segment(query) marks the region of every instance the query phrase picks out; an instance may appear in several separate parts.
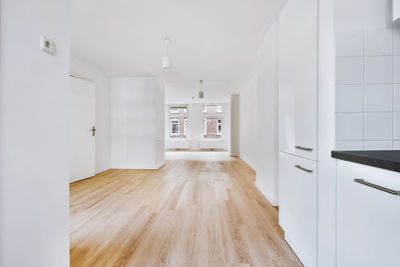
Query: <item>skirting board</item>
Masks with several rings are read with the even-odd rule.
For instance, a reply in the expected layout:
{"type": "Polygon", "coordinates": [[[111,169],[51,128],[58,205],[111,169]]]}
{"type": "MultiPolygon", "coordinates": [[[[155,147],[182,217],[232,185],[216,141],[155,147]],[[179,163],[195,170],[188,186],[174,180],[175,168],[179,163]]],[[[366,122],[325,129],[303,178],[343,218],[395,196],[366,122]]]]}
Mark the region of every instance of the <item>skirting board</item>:
{"type": "Polygon", "coordinates": [[[293,243],[286,233],[285,231],[284,238],[294,252],[298,258],[303,264],[306,267],[310,266],[312,265],[308,265],[308,264],[305,260],[304,262],[304,258],[300,252],[297,248],[293,243]]]}
{"type": "Polygon", "coordinates": [[[257,188],[264,196],[272,205],[273,206],[279,206],[279,201],[275,198],[266,193],[265,189],[264,191],[261,185],[260,187],[259,181],[260,180],[256,179],[255,184],[257,188]]]}
{"type": "Polygon", "coordinates": [[[163,161],[159,163],[154,165],[142,165],[134,166],[136,165],[128,166],[112,166],[111,170],[112,169],[128,169],[145,170],[156,170],[162,167],[165,163],[164,161],[163,161]]]}

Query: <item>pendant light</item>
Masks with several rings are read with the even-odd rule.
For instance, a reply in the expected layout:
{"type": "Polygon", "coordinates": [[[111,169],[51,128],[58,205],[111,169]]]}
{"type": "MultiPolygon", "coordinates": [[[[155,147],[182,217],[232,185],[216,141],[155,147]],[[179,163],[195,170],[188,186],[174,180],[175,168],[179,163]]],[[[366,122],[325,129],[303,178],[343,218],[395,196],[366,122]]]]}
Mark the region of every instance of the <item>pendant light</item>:
{"type": "Polygon", "coordinates": [[[171,62],[170,58],[168,54],[168,47],[170,42],[171,41],[167,38],[164,39],[165,47],[165,54],[162,58],[162,68],[165,69],[170,69],[171,67],[171,62]]]}
{"type": "Polygon", "coordinates": [[[200,99],[204,98],[203,84],[203,80],[200,80],[200,86],[199,97],[200,99]]]}

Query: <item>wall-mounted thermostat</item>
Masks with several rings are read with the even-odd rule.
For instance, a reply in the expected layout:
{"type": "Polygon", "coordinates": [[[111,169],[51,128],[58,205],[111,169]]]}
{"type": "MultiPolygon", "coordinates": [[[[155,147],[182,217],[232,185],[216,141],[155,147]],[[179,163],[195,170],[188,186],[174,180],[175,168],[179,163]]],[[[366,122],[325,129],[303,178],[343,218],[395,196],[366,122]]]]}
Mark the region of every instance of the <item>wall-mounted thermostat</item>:
{"type": "Polygon", "coordinates": [[[40,38],[40,46],[41,50],[42,50],[47,53],[51,55],[55,55],[56,53],[56,43],[52,40],[46,37],[42,36],[40,38]]]}

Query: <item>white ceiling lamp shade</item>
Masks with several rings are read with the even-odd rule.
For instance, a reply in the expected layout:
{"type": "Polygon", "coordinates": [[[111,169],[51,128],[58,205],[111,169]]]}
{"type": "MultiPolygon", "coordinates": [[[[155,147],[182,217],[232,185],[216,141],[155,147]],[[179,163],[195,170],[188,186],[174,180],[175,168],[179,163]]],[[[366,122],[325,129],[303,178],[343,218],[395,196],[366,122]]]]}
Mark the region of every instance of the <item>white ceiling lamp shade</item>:
{"type": "Polygon", "coordinates": [[[202,99],[204,98],[203,84],[203,80],[200,80],[200,85],[199,98],[202,99]]]}
{"type": "Polygon", "coordinates": [[[166,38],[164,39],[165,47],[165,54],[162,58],[162,68],[165,69],[170,69],[171,67],[171,61],[168,53],[168,49],[170,41],[168,38],[166,38]]]}

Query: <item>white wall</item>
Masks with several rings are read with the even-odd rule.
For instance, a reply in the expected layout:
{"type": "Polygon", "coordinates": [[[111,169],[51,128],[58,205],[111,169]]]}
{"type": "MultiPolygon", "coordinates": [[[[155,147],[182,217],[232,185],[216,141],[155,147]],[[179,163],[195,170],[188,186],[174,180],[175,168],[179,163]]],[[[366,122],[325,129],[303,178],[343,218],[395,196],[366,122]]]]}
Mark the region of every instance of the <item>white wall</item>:
{"type": "Polygon", "coordinates": [[[258,51],[258,58],[257,73],[250,81],[247,87],[240,92],[240,130],[239,135],[240,153],[240,157],[256,170],[257,174],[256,185],[273,205],[278,205],[278,143],[278,94],[277,71],[277,43],[278,41],[277,22],[273,21],[258,51]]]}
{"type": "Polygon", "coordinates": [[[71,61],[71,74],[88,79],[96,83],[96,159],[95,168],[97,173],[110,169],[110,78],[100,70],[72,56],[71,61]]]}
{"type": "Polygon", "coordinates": [[[196,103],[184,104],[182,103],[176,105],[186,105],[188,106],[188,121],[189,125],[188,130],[188,135],[186,139],[182,140],[178,140],[170,139],[169,136],[170,127],[169,122],[170,121],[169,114],[169,105],[175,105],[177,104],[171,103],[166,105],[165,108],[165,138],[166,148],[169,149],[182,148],[182,142],[185,142],[186,149],[195,151],[200,150],[202,145],[203,149],[212,148],[215,146],[219,149],[228,151],[230,144],[230,129],[231,124],[230,115],[230,103],[212,102],[210,103],[196,103]],[[222,137],[220,140],[213,140],[215,139],[208,140],[203,138],[203,104],[217,104],[223,106],[223,110],[222,114],[223,118],[222,137]]]}
{"type": "Polygon", "coordinates": [[[255,170],[257,166],[257,160],[259,156],[258,144],[257,139],[258,126],[257,119],[258,115],[256,111],[255,104],[257,101],[257,75],[254,75],[248,83],[246,87],[241,90],[240,94],[239,117],[239,156],[245,161],[255,170]]]}
{"type": "Polygon", "coordinates": [[[70,0],[38,0],[34,1],[24,0],[1,0],[0,59],[1,63],[0,132],[0,194],[1,198],[0,215],[0,266],[27,266],[40,267],[69,266],[69,179],[68,170],[69,166],[68,145],[69,94],[70,44],[70,0]],[[39,39],[42,34],[57,42],[57,54],[52,56],[39,50],[39,39]]]}
{"type": "Polygon", "coordinates": [[[158,169],[164,162],[164,86],[158,79],[153,77],[145,78],[129,77],[131,78],[111,78],[111,167],[118,169],[158,169]]]}
{"type": "Polygon", "coordinates": [[[391,0],[335,0],[336,56],[336,94],[337,98],[336,109],[336,136],[338,149],[400,149],[400,24],[392,23],[391,0]]]}

